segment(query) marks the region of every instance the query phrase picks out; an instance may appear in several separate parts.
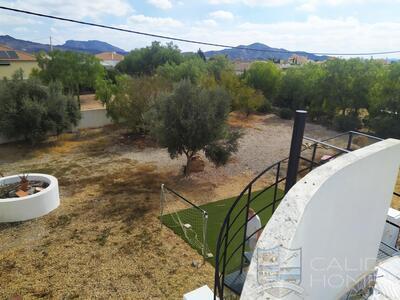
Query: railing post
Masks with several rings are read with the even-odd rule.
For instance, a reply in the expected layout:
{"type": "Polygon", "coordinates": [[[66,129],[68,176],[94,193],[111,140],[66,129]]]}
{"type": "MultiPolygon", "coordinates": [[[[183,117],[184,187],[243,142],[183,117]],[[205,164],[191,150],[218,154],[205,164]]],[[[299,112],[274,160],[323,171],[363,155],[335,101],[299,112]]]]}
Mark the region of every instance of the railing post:
{"type": "Polygon", "coordinates": [[[346,149],[348,150],[352,150],[351,149],[353,134],[354,133],[350,132],[349,133],[348,141],[346,149]]]}
{"type": "Polygon", "coordinates": [[[161,184],[160,201],[160,230],[162,230],[163,224],[163,219],[162,221],[163,216],[164,206],[165,201],[165,197],[164,184],[161,184]]]}
{"type": "Polygon", "coordinates": [[[285,195],[289,191],[292,186],[296,183],[298,170],[300,153],[301,153],[302,142],[304,134],[305,125],[306,121],[307,111],[301,110],[297,110],[295,116],[293,128],[292,136],[288,166],[286,182],[285,187],[285,195]]]}
{"type": "Polygon", "coordinates": [[[274,213],[276,206],[276,202],[278,186],[279,176],[280,170],[280,166],[281,162],[279,162],[277,166],[277,172],[275,180],[274,195],[272,207],[272,214],[274,213]]]}
{"type": "Polygon", "coordinates": [[[203,214],[203,263],[205,263],[206,262],[207,252],[208,251],[207,246],[207,231],[208,215],[205,211],[203,214]]]}
{"type": "Polygon", "coordinates": [[[250,185],[249,187],[247,201],[245,213],[245,221],[244,232],[243,243],[242,247],[241,258],[240,272],[241,274],[243,270],[244,256],[246,244],[247,234],[247,225],[249,220],[248,219],[248,215],[250,206],[251,194],[252,190],[252,186],[250,185]]]}
{"type": "Polygon", "coordinates": [[[314,162],[316,154],[317,148],[317,143],[314,143],[312,156],[310,166],[310,171],[312,170],[314,166],[314,162]]]}

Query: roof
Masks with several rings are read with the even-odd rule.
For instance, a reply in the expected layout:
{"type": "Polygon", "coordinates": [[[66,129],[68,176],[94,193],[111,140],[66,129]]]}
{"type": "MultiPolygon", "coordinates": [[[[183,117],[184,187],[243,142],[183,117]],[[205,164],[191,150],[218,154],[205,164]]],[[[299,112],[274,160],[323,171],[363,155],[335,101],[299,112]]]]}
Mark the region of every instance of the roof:
{"type": "Polygon", "coordinates": [[[16,50],[4,45],[0,45],[0,61],[36,61],[36,58],[32,55],[22,51],[16,50]]]}
{"type": "Polygon", "coordinates": [[[124,56],[115,52],[104,52],[94,55],[98,58],[103,61],[107,60],[112,61],[122,61],[124,58],[124,56]]]}

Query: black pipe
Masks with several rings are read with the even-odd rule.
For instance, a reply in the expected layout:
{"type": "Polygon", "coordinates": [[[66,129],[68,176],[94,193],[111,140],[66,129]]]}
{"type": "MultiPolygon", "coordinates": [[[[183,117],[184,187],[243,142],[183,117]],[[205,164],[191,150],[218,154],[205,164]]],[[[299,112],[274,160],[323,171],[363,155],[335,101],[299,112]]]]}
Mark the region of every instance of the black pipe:
{"type": "Polygon", "coordinates": [[[288,166],[286,182],[285,187],[285,195],[289,191],[292,186],[296,184],[300,156],[302,145],[307,114],[307,111],[301,110],[297,110],[295,116],[293,128],[292,136],[288,166]]]}

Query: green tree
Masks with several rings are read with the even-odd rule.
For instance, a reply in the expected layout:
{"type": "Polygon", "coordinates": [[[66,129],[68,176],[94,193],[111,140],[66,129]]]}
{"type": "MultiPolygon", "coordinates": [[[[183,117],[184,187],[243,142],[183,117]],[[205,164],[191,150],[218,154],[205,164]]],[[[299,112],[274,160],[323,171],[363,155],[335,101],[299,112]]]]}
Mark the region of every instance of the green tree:
{"type": "Polygon", "coordinates": [[[203,51],[199,48],[197,52],[197,54],[205,63],[206,61],[207,60],[205,55],[203,51]]]}
{"type": "Polygon", "coordinates": [[[65,130],[69,129],[74,125],[76,126],[80,117],[80,112],[75,99],[71,96],[66,96],[62,94],[62,84],[55,82],[51,82],[48,87],[43,85],[36,79],[24,80],[20,73],[16,73],[12,80],[5,80],[0,83],[0,133],[9,138],[15,138],[22,137],[33,144],[46,138],[47,133],[54,133],[59,134],[65,130]]]}
{"type": "Polygon", "coordinates": [[[279,93],[274,102],[275,105],[282,108],[288,108],[294,111],[297,109],[305,109],[309,111],[311,119],[315,121],[319,120],[319,118],[325,114],[322,108],[323,104],[323,100],[322,91],[320,85],[321,78],[323,77],[323,70],[319,64],[309,63],[302,66],[290,68],[283,72],[279,93]]]}
{"type": "Polygon", "coordinates": [[[80,98],[79,96],[82,89],[94,89],[97,81],[105,76],[105,70],[98,59],[94,56],[89,54],[67,51],[60,51],[56,50],[49,53],[41,53],[37,56],[38,64],[40,68],[36,75],[46,84],[55,81],[61,82],[66,92],[77,96],[79,106],[80,104],[80,98]]]}
{"type": "Polygon", "coordinates": [[[231,61],[225,56],[221,55],[217,55],[212,57],[207,60],[207,68],[210,75],[214,77],[217,82],[221,81],[221,77],[222,73],[227,72],[233,72],[233,65],[231,61]]]}
{"type": "Polygon", "coordinates": [[[159,103],[155,108],[154,115],[152,115],[153,120],[157,120],[154,124],[152,132],[162,146],[167,147],[169,153],[172,159],[180,155],[185,155],[187,159],[185,174],[190,173],[190,162],[192,157],[201,150],[205,151],[206,157],[217,165],[226,163],[231,153],[237,151],[237,142],[239,135],[236,133],[231,133],[228,128],[226,122],[228,116],[230,104],[229,96],[223,89],[219,88],[209,90],[193,85],[189,80],[183,80],[176,85],[172,93],[162,96],[159,103]]]}
{"type": "Polygon", "coordinates": [[[400,138],[400,63],[397,62],[390,65],[383,75],[381,83],[379,87],[375,87],[377,91],[378,97],[372,99],[375,100],[370,103],[369,112],[368,125],[378,136],[385,137],[400,138]]]}
{"type": "Polygon", "coordinates": [[[104,99],[108,115],[117,123],[122,123],[134,132],[141,133],[147,133],[149,125],[145,117],[146,113],[154,106],[158,95],[171,89],[170,83],[162,78],[153,76],[153,77],[146,76],[136,77],[131,77],[127,75],[117,77],[115,86],[109,82],[105,84],[105,86],[99,89],[99,98],[104,99]]]}
{"type": "Polygon", "coordinates": [[[261,90],[266,98],[272,101],[276,96],[279,90],[280,83],[282,74],[279,68],[273,63],[268,61],[269,62],[255,62],[251,64],[250,68],[246,71],[245,75],[245,80],[247,84],[256,89],[261,90]]]}
{"type": "Polygon", "coordinates": [[[178,82],[183,79],[189,79],[193,83],[199,83],[201,78],[207,75],[207,65],[200,57],[196,55],[185,59],[186,60],[179,64],[171,63],[167,62],[165,65],[159,66],[157,70],[157,74],[169,80],[174,82],[178,82]]]}
{"type": "Polygon", "coordinates": [[[248,86],[236,75],[232,72],[225,71],[221,73],[220,85],[226,89],[230,95],[232,102],[232,110],[238,110],[244,112],[248,116],[253,112],[257,111],[261,106],[266,104],[266,100],[262,93],[248,86]]]}
{"type": "Polygon", "coordinates": [[[151,75],[155,72],[158,67],[167,63],[178,64],[182,62],[183,58],[181,53],[177,46],[171,43],[167,43],[165,47],[158,42],[153,42],[152,45],[147,47],[133,50],[129,54],[125,56],[124,60],[119,63],[116,67],[116,69],[123,73],[131,75],[151,75]]]}

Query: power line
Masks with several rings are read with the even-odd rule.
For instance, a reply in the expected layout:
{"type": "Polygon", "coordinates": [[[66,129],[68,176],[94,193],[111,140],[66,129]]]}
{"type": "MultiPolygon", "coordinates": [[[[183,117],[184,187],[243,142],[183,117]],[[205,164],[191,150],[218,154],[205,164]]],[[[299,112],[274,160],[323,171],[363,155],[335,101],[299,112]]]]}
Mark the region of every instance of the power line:
{"type": "MultiPolygon", "coordinates": [[[[170,40],[201,45],[225,48],[254,51],[263,52],[288,53],[305,53],[305,51],[294,51],[275,49],[269,49],[271,50],[253,48],[241,46],[236,46],[214,43],[181,38],[169,36],[150,33],[126,29],[112,26],[89,22],[81,21],[73,19],[44,14],[25,10],[18,9],[2,6],[0,6],[0,9],[41,17],[63,21],[84,25],[119,31],[157,38],[170,40]]],[[[400,50],[396,50],[392,51],[371,52],[359,53],[339,53],[317,52],[307,52],[307,53],[316,55],[337,56],[365,56],[378,55],[393,54],[400,53],[400,50]]]]}

